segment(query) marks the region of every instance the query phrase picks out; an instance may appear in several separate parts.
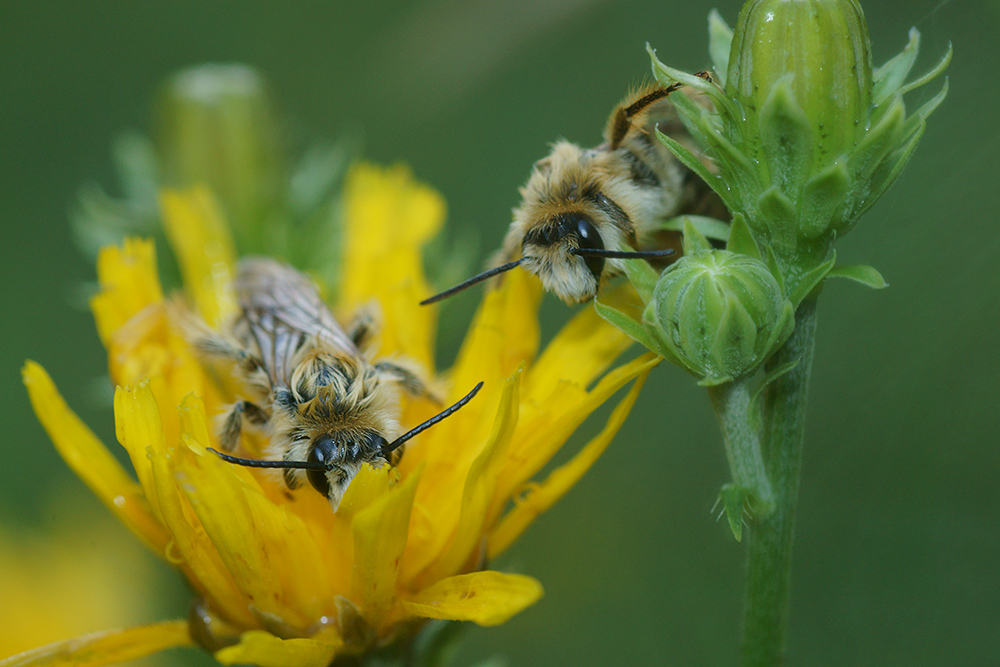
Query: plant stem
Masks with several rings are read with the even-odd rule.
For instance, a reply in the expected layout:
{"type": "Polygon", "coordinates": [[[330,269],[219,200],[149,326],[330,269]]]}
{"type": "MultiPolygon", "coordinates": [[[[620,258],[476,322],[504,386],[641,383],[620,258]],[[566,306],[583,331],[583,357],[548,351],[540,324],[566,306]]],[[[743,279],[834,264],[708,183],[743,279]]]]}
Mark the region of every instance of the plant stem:
{"type": "Polygon", "coordinates": [[[765,465],[774,493],[775,507],[773,513],[753,523],[749,545],[742,653],[744,667],[772,667],[783,663],[789,604],[789,585],[794,522],[799,484],[807,397],[816,332],[816,297],[806,297],[797,309],[795,330],[785,344],[769,361],[765,370],[774,369],[797,359],[795,367],[775,380],[765,391],[763,423],[763,441],[765,465]]]}
{"type": "Polygon", "coordinates": [[[722,431],[727,459],[734,484],[752,494],[755,508],[766,514],[774,504],[774,497],[763,460],[759,436],[751,421],[750,414],[751,398],[747,380],[743,379],[709,387],[709,395],[722,431]]]}

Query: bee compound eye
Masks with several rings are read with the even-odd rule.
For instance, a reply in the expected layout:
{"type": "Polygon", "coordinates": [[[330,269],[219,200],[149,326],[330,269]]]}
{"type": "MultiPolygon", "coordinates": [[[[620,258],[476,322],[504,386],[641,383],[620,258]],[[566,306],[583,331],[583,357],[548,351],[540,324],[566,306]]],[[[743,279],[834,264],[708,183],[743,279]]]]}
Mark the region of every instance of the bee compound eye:
{"type": "MultiPolygon", "coordinates": [[[[578,239],[579,248],[601,250],[605,248],[602,237],[592,223],[587,219],[583,217],[579,217],[576,221],[576,226],[575,233],[578,239]]],[[[599,280],[604,268],[605,261],[604,257],[586,256],[583,258],[588,269],[592,274],[596,280],[599,280]]]]}
{"type": "MultiPolygon", "coordinates": [[[[323,436],[315,441],[307,456],[307,463],[328,465],[334,456],[335,442],[328,436],[323,436]]],[[[325,497],[329,498],[331,489],[326,470],[318,469],[307,469],[306,475],[309,482],[316,490],[325,497]]]]}

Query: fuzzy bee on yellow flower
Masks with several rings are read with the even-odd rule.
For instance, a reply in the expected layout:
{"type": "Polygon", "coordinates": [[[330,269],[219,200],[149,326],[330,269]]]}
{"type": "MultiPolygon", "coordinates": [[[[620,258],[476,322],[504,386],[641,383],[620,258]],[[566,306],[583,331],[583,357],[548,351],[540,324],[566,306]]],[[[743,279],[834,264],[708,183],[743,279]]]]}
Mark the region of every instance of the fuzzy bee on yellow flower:
{"type": "MultiPolygon", "coordinates": [[[[564,139],[554,143],[549,155],[535,163],[526,185],[521,188],[521,203],[513,210],[513,219],[496,261],[498,265],[421,302],[425,305],[439,301],[483,280],[519,266],[539,277],[545,289],[569,304],[587,302],[595,296],[603,280],[624,273],[624,261],[638,259],[660,261],[680,250],[677,234],[661,230],[663,221],[683,214],[724,215],[721,201],[699,177],[680,163],[655,136],[656,129],[686,144],[691,139],[667,97],[682,85],[648,84],[631,93],[611,112],[604,133],[604,143],[587,150],[564,139]]],[[[711,78],[704,71],[697,76],[711,78]]]]}
{"type": "Polygon", "coordinates": [[[235,284],[239,311],[226,333],[216,332],[190,314],[181,314],[193,346],[209,361],[221,360],[232,364],[248,398],[236,401],[221,420],[220,447],[226,452],[212,451],[228,462],[250,467],[282,469],[288,489],[300,488],[304,478],[337,509],[344,492],[365,462],[377,467],[398,461],[403,443],[457,411],[481,389],[481,382],[461,400],[413,429],[390,440],[398,430],[398,390],[431,398],[431,392],[418,374],[404,364],[391,361],[370,362],[364,354],[374,334],[372,318],[363,315],[346,330],[340,326],[310,279],[288,265],[267,258],[248,258],[239,263],[235,284]],[[268,451],[275,461],[232,456],[246,425],[269,435],[268,451]]]}

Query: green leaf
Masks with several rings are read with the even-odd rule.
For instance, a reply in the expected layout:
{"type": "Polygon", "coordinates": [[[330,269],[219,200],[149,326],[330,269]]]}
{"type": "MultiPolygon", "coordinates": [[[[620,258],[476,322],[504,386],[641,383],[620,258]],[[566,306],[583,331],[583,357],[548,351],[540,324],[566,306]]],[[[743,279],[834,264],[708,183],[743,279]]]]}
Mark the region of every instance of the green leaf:
{"type": "Polygon", "coordinates": [[[730,223],[718,219],[705,216],[687,215],[671,218],[663,222],[657,228],[661,230],[683,232],[686,222],[690,222],[696,229],[708,239],[725,242],[730,238],[730,223]]]}
{"type": "Polygon", "coordinates": [[[909,30],[909,41],[902,51],[873,72],[873,105],[879,106],[901,87],[913,66],[919,51],[920,37],[919,31],[914,27],[909,30]]]}
{"type": "Polygon", "coordinates": [[[950,63],[953,55],[953,48],[951,43],[949,42],[947,51],[940,61],[930,70],[921,76],[900,88],[900,93],[903,94],[924,85],[943,73],[950,63]]]}
{"type": "Polygon", "coordinates": [[[673,355],[663,350],[661,345],[651,337],[644,325],[623,312],[609,305],[603,303],[596,297],[594,301],[594,308],[600,316],[631,338],[651,351],[673,360],[673,355]]]}
{"type": "Polygon", "coordinates": [[[816,288],[834,267],[836,259],[836,252],[833,251],[829,260],[819,265],[802,275],[789,296],[789,298],[794,308],[797,308],[802,301],[816,288]]]}
{"type": "Polygon", "coordinates": [[[646,261],[623,261],[624,271],[627,278],[644,304],[649,302],[652,297],[659,275],[646,261]]]}
{"type": "Polygon", "coordinates": [[[720,86],[724,87],[733,36],[733,31],[728,25],[716,9],[712,9],[708,15],[709,29],[709,52],[716,78],[720,86]]]}
{"type": "Polygon", "coordinates": [[[844,278],[857,282],[873,289],[882,289],[888,287],[888,283],[884,279],[882,275],[873,267],[866,265],[852,265],[850,266],[839,266],[834,268],[827,273],[827,278],[844,278]]]}
{"type": "Polygon", "coordinates": [[[867,180],[886,156],[897,147],[900,140],[900,135],[906,119],[905,104],[900,96],[896,96],[888,105],[880,109],[880,117],[874,126],[869,129],[849,158],[852,173],[860,180],[867,180]]]}
{"type": "Polygon", "coordinates": [[[920,118],[916,131],[904,145],[885,160],[875,171],[871,179],[872,186],[869,195],[855,213],[855,218],[859,217],[872,206],[897,179],[908,162],[925,129],[925,122],[920,118]]]}
{"type": "Polygon", "coordinates": [[[684,236],[683,241],[683,246],[685,255],[691,255],[700,251],[708,251],[712,249],[712,245],[709,241],[690,220],[686,219],[683,232],[684,236]]]}
{"type": "Polygon", "coordinates": [[[745,216],[737,212],[733,217],[730,229],[729,237],[726,249],[732,252],[749,256],[758,259],[762,259],[760,250],[747,224],[745,216]]]}
{"type": "Polygon", "coordinates": [[[757,226],[750,226],[757,238],[766,243],[772,240],[778,241],[783,245],[792,245],[797,235],[797,211],[791,200],[780,190],[772,186],[762,193],[757,202],[758,211],[757,226]],[[766,225],[762,225],[759,221],[766,221],[766,225]]]}
{"type": "Polygon", "coordinates": [[[701,178],[723,201],[730,210],[736,208],[737,201],[725,182],[717,175],[710,172],[706,166],[688,149],[672,138],[664,134],[657,127],[655,131],[657,136],[668,148],[681,163],[701,178]]]}
{"type": "Polygon", "coordinates": [[[748,500],[751,494],[749,490],[731,483],[723,486],[718,497],[723,503],[724,510],[731,530],[737,542],[741,542],[744,516],[744,511],[748,504],[748,500]]]}

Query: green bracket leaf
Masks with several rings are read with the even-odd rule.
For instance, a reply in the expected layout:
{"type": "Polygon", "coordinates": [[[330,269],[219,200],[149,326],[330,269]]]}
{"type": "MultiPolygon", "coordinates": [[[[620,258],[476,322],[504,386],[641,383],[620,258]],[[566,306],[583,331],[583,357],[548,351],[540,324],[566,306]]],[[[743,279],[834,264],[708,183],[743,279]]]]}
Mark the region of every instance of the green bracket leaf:
{"type": "Polygon", "coordinates": [[[733,216],[734,217],[730,226],[728,242],[726,249],[732,252],[749,256],[761,260],[763,260],[760,250],[747,224],[745,216],[738,213],[733,216]]]}
{"type": "Polygon", "coordinates": [[[789,299],[794,307],[798,308],[799,304],[817,287],[835,266],[837,252],[833,251],[829,260],[819,265],[802,275],[789,296],[789,299]]]}
{"type": "Polygon", "coordinates": [[[594,303],[594,308],[601,317],[620,330],[628,336],[651,351],[662,356],[673,359],[673,355],[667,354],[648,332],[644,325],[625,313],[609,305],[603,303],[596,297],[594,303]]]}
{"type": "Polygon", "coordinates": [[[708,239],[702,233],[689,219],[685,219],[683,233],[683,246],[685,255],[691,255],[703,251],[710,251],[713,247],[708,239]]]}
{"type": "Polygon", "coordinates": [[[716,79],[720,86],[725,86],[725,80],[728,70],[728,63],[734,31],[728,25],[716,9],[711,9],[708,19],[709,25],[709,53],[712,61],[716,79]]]}
{"type": "Polygon", "coordinates": [[[909,41],[903,50],[874,71],[873,76],[874,89],[873,94],[873,102],[875,106],[879,106],[901,87],[912,68],[919,52],[920,32],[914,27],[909,32],[909,41]]]}
{"type": "Polygon", "coordinates": [[[668,219],[660,224],[659,229],[666,231],[683,232],[686,223],[690,222],[702,235],[709,239],[718,241],[727,242],[730,236],[731,224],[719,219],[704,216],[686,215],[668,219]]]}
{"type": "Polygon", "coordinates": [[[880,272],[873,267],[866,265],[852,265],[850,266],[841,266],[831,269],[826,276],[828,278],[844,278],[849,279],[873,289],[882,289],[888,287],[888,283],[884,279],[880,272]]]}
{"type": "Polygon", "coordinates": [[[718,175],[714,174],[688,149],[672,138],[666,135],[657,128],[655,130],[657,136],[683,165],[695,173],[719,196],[730,210],[734,209],[737,202],[726,184],[718,175]]]}
{"type": "Polygon", "coordinates": [[[722,502],[729,526],[737,542],[741,542],[744,516],[752,492],[742,487],[731,483],[723,486],[718,497],[722,502]]]}

